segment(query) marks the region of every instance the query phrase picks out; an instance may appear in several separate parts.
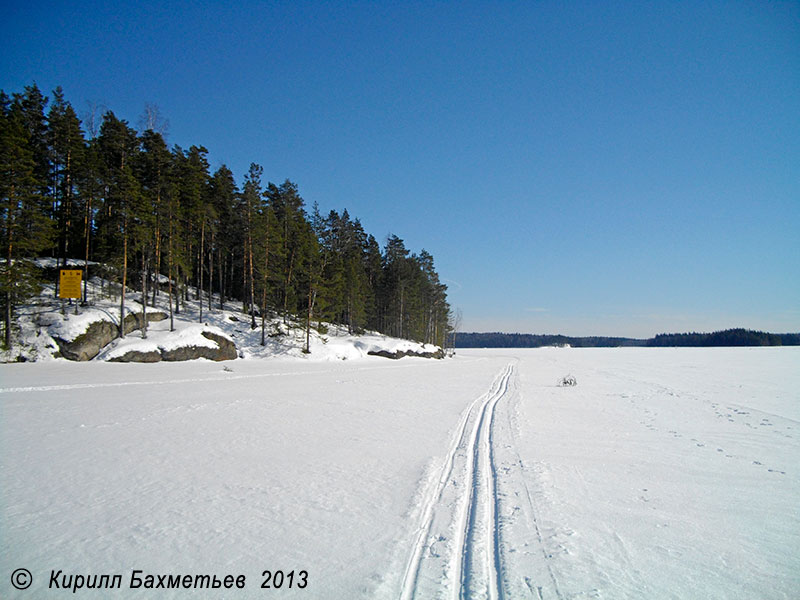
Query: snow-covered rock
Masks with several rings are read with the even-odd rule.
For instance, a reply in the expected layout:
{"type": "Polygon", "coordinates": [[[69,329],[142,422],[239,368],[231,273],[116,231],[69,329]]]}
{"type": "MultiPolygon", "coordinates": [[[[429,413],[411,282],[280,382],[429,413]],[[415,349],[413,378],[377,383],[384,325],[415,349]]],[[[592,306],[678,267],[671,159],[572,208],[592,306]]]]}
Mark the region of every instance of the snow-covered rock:
{"type": "Polygon", "coordinates": [[[184,361],[202,358],[214,361],[234,360],[238,356],[236,347],[232,340],[217,328],[194,324],[182,330],[175,336],[156,335],[154,339],[137,339],[127,340],[106,353],[103,358],[111,362],[137,362],[184,361]]]}
{"type": "Polygon", "coordinates": [[[442,358],[445,353],[437,346],[391,337],[374,332],[353,334],[345,327],[332,324],[318,324],[307,329],[305,321],[279,317],[267,318],[263,324],[258,317],[254,328],[251,316],[242,314],[239,304],[225,304],[221,309],[217,298],[208,309],[206,296],[202,312],[194,290],[190,290],[188,300],[180,302],[180,313],[174,305],[173,319],[169,320],[169,297],[162,293],[157,296],[155,306],[147,306],[147,333],[142,332],[141,293],[129,289],[124,323],[125,337],[119,338],[119,299],[116,287],[97,276],[88,281],[89,304],[79,306],[75,315],[74,305],[66,306],[54,297],[53,285],[46,286],[39,298],[16,315],[17,324],[11,349],[0,351],[0,362],[39,361],[65,358],[74,361],[153,362],[191,360],[202,358],[216,361],[233,359],[290,358],[306,361],[337,361],[411,357],[442,358]]]}
{"type": "MultiPolygon", "coordinates": [[[[48,332],[58,345],[62,356],[68,360],[81,361],[91,360],[104,348],[119,336],[119,326],[111,314],[104,310],[90,309],[79,315],[51,315],[48,332]]],[[[130,313],[124,318],[123,326],[126,334],[141,329],[143,320],[141,313],[130,313]]],[[[154,311],[147,315],[148,322],[157,322],[168,318],[165,313],[154,311]]]]}

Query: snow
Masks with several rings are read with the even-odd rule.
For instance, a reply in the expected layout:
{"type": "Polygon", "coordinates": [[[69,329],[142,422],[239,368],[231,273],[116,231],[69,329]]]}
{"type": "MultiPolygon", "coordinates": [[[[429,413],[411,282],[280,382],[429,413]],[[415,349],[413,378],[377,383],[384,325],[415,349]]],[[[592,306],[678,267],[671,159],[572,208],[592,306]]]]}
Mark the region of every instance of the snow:
{"type": "Polygon", "coordinates": [[[221,329],[203,324],[181,322],[179,328],[172,332],[169,331],[169,320],[152,323],[148,330],[148,337],[144,339],[137,335],[129,335],[122,339],[117,339],[98,355],[98,360],[108,360],[122,356],[131,351],[146,352],[164,350],[172,350],[182,347],[196,346],[201,347],[217,348],[217,343],[203,336],[204,331],[227,337],[221,329]]]}
{"type": "MultiPolygon", "coordinates": [[[[61,315],[59,311],[54,309],[40,314],[38,324],[45,329],[50,337],[63,339],[69,343],[87,331],[91,323],[106,321],[118,326],[119,322],[119,310],[114,315],[106,309],[91,307],[82,310],[77,315],[70,311],[65,310],[65,314],[61,315]]],[[[126,316],[132,312],[128,308],[126,316]]]]}
{"type": "MultiPolygon", "coordinates": [[[[87,263],[84,259],[68,258],[66,260],[66,265],[58,259],[51,257],[41,257],[33,260],[36,265],[42,268],[48,268],[52,269],[59,268],[84,268],[87,263]]],[[[95,266],[100,264],[94,261],[88,261],[88,265],[95,266]]]]}
{"type": "MultiPolygon", "coordinates": [[[[232,598],[454,598],[463,586],[469,597],[658,599],[681,598],[796,598],[800,589],[800,348],[544,349],[465,350],[449,360],[359,358],[355,360],[297,360],[289,353],[234,361],[142,364],[48,362],[0,365],[0,522],[4,551],[0,556],[0,598],[60,597],[64,591],[46,589],[51,568],[67,574],[122,574],[124,585],[113,598],[209,598],[207,590],[127,590],[133,568],[152,574],[246,574],[247,588],[210,596],[232,598]],[[308,588],[261,590],[261,573],[265,570],[308,571],[308,588]],[[31,570],[34,585],[25,593],[11,589],[9,574],[20,566],[31,570]],[[557,385],[568,372],[578,380],[574,388],[557,385]]],[[[330,334],[320,347],[333,348],[343,336],[330,334]]],[[[360,354],[371,342],[340,344],[360,354]]],[[[78,590],[75,597],[97,597],[97,591],[78,590]]]]}
{"type": "MultiPolygon", "coordinates": [[[[233,340],[241,358],[293,358],[308,361],[336,361],[366,358],[371,351],[431,353],[438,351],[439,347],[369,332],[356,335],[349,333],[346,327],[324,324],[320,330],[312,323],[306,352],[306,322],[278,317],[268,318],[265,327],[265,342],[262,346],[261,320],[259,316],[253,329],[250,316],[241,312],[241,304],[226,303],[220,310],[218,298],[213,301],[213,308],[209,309],[206,295],[202,315],[194,288],[189,291],[190,300],[181,303],[180,313],[175,309],[171,332],[169,320],[149,321],[147,338],[143,340],[141,331],[133,331],[124,338],[115,340],[100,352],[94,360],[109,360],[131,351],[149,352],[161,349],[168,350],[188,346],[216,347],[216,343],[203,336],[202,332],[209,332],[233,340]]],[[[64,360],[56,357],[59,349],[54,337],[71,343],[86,331],[92,323],[104,321],[119,325],[119,284],[110,283],[93,276],[88,283],[90,304],[76,307],[56,299],[53,284],[45,285],[40,295],[30,304],[23,307],[15,314],[20,332],[15,332],[10,350],[0,350],[0,362],[64,360]]],[[[128,289],[125,315],[141,314],[141,293],[128,289]]],[[[168,294],[161,292],[157,298],[156,305],[147,308],[150,315],[157,311],[165,315],[169,313],[168,294]]],[[[56,259],[36,259],[43,267],[56,259]]]]}

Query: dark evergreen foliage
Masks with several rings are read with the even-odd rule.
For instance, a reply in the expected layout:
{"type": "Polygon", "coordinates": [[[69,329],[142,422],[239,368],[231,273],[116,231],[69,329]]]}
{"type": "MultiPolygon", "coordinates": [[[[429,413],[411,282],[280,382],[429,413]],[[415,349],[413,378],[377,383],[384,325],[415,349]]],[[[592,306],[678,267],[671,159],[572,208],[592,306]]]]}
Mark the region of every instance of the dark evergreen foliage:
{"type": "MultiPolygon", "coordinates": [[[[664,346],[696,346],[707,347],[724,346],[728,347],[735,346],[775,346],[784,345],[781,335],[739,328],[709,333],[660,334],[648,341],[647,345],[655,347],[664,346]]],[[[791,342],[791,336],[786,337],[787,342],[791,342]]],[[[798,345],[789,343],[788,345],[798,345]]]]}
{"type": "Polygon", "coordinates": [[[27,260],[52,247],[54,216],[47,194],[48,187],[43,177],[42,161],[46,159],[47,151],[43,112],[46,102],[34,85],[22,94],[17,94],[10,100],[5,93],[0,92],[0,209],[0,241],[3,261],[0,265],[0,302],[2,306],[4,329],[3,344],[9,346],[13,309],[38,290],[37,272],[27,260]]]}
{"type": "MultiPolygon", "coordinates": [[[[310,216],[296,184],[288,180],[280,184],[262,182],[263,169],[254,162],[239,188],[231,171],[224,165],[211,174],[203,146],[167,149],[156,108],[148,105],[141,134],[107,110],[98,128],[94,113],[85,128],[93,136],[87,141],[80,121],[59,87],[46,114],[49,99],[34,85],[11,97],[0,91],[0,191],[3,256],[0,297],[4,313],[6,344],[12,324],[12,310],[37,290],[36,271],[26,259],[37,256],[82,259],[88,274],[90,260],[110,267],[104,275],[141,292],[140,298],[153,303],[161,292],[169,295],[170,313],[179,311],[192,293],[205,310],[218,310],[226,300],[238,299],[254,328],[260,324],[264,338],[266,318],[277,315],[304,323],[307,329],[324,321],[345,325],[352,332],[371,330],[441,345],[448,339],[450,308],[430,253],[411,254],[398,236],[390,236],[382,253],[377,241],[346,210],[321,216],[316,206],[310,216]]],[[[120,310],[125,311],[125,293],[121,295],[120,310]]]]}
{"type": "Polygon", "coordinates": [[[496,333],[456,333],[456,347],[465,348],[532,348],[548,346],[597,347],[643,346],[652,347],[700,346],[704,347],[721,346],[761,346],[800,345],[800,334],[776,334],[740,329],[732,329],[711,333],[660,334],[650,340],[612,337],[571,337],[560,335],[544,335],[496,333]]]}
{"type": "Polygon", "coordinates": [[[781,341],[781,345],[786,346],[800,346],[800,333],[786,333],[784,334],[777,334],[781,341]]]}
{"type": "Polygon", "coordinates": [[[535,348],[549,346],[597,347],[646,346],[646,340],[612,337],[572,337],[560,335],[540,335],[515,333],[511,334],[495,332],[491,333],[465,333],[457,332],[455,344],[457,348],[535,348]]]}

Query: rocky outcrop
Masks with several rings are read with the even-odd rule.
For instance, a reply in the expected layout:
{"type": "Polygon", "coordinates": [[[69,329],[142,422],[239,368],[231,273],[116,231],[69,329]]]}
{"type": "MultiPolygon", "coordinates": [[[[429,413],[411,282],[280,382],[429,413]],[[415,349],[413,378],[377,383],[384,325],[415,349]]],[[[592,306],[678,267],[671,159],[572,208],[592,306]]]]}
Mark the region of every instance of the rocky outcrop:
{"type": "Polygon", "coordinates": [[[59,347],[61,355],[65,358],[74,361],[87,361],[92,359],[98,354],[100,350],[116,338],[119,334],[119,330],[116,324],[109,321],[95,321],[89,325],[86,331],[71,341],[67,341],[57,337],[54,338],[59,347]]]}
{"type": "Polygon", "coordinates": [[[168,361],[178,361],[193,360],[199,358],[204,358],[215,361],[223,361],[236,359],[238,355],[234,343],[228,338],[207,331],[203,331],[201,335],[217,344],[217,348],[202,346],[189,346],[181,347],[170,350],[162,350],[161,355],[163,360],[168,361]]]}
{"type": "MultiPolygon", "coordinates": [[[[141,329],[142,320],[142,316],[141,312],[129,313],[124,320],[125,334],[127,334],[133,331],[141,329]]],[[[147,311],[147,323],[156,322],[163,321],[169,317],[166,313],[158,311],[147,311]]]]}
{"type": "Polygon", "coordinates": [[[127,362],[150,363],[159,362],[163,359],[160,350],[144,351],[131,350],[122,355],[108,359],[109,362],[127,362]]]}
{"type": "Polygon", "coordinates": [[[405,351],[400,350],[392,352],[386,350],[372,351],[368,351],[368,355],[382,357],[396,360],[406,356],[411,356],[425,358],[430,358],[439,359],[444,358],[444,352],[439,348],[436,352],[419,352],[411,350],[405,351]]]}
{"type": "MultiPolygon", "coordinates": [[[[119,336],[119,328],[117,324],[107,320],[100,320],[90,324],[84,333],[69,341],[56,337],[54,338],[59,347],[62,357],[75,361],[87,361],[92,359],[107,345],[119,336]]],[[[123,322],[123,326],[126,334],[130,333],[141,328],[142,321],[140,313],[131,313],[126,316],[123,322]]],[[[147,314],[147,322],[154,322],[166,319],[168,315],[162,312],[154,311],[147,314]]]]}
{"type": "Polygon", "coordinates": [[[202,358],[215,361],[223,361],[236,359],[238,355],[235,345],[229,338],[204,330],[201,335],[215,343],[217,348],[195,345],[183,346],[167,350],[162,348],[155,350],[145,351],[131,350],[122,355],[109,359],[110,362],[134,362],[149,363],[162,361],[184,361],[202,358]]]}

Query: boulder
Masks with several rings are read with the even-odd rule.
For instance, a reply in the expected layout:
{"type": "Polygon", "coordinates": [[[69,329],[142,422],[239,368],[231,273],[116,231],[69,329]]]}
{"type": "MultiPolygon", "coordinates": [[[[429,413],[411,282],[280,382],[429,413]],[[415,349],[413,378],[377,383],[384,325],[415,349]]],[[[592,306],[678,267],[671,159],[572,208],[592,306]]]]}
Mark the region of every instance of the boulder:
{"type": "Polygon", "coordinates": [[[120,356],[109,359],[109,362],[130,362],[149,363],[160,362],[162,359],[161,353],[157,350],[147,351],[141,351],[131,350],[120,356]]]}
{"type": "Polygon", "coordinates": [[[405,351],[400,350],[392,352],[386,350],[372,351],[368,351],[368,355],[377,356],[396,360],[406,356],[412,356],[426,358],[431,358],[440,359],[444,357],[444,352],[439,348],[436,352],[419,352],[411,350],[405,351]]]}
{"type": "MultiPolygon", "coordinates": [[[[119,336],[119,327],[114,323],[107,320],[93,321],[87,328],[85,332],[70,342],[57,337],[54,338],[59,347],[62,357],[75,361],[87,361],[92,359],[107,345],[119,336]]],[[[141,328],[141,313],[130,313],[124,318],[123,325],[126,334],[130,333],[141,328]]],[[[165,320],[168,315],[159,311],[147,312],[148,322],[165,320]]]]}
{"type": "Polygon", "coordinates": [[[168,350],[161,350],[161,356],[164,361],[183,361],[204,358],[215,361],[235,360],[238,356],[236,348],[233,342],[227,338],[210,332],[204,331],[201,335],[217,344],[217,348],[213,348],[204,346],[186,346],[168,350]]]}
{"type": "Polygon", "coordinates": [[[118,336],[119,332],[117,325],[109,321],[96,321],[91,323],[85,332],[69,342],[60,338],[54,338],[59,346],[61,354],[64,358],[74,361],[88,361],[95,357],[100,351],[104,347],[118,336]]]}
{"type": "Polygon", "coordinates": [[[442,359],[445,357],[445,353],[443,349],[439,348],[434,352],[424,352],[416,353],[412,352],[411,355],[418,356],[423,358],[442,359]]]}
{"type": "Polygon", "coordinates": [[[367,352],[368,355],[373,356],[377,356],[391,359],[395,360],[399,359],[403,356],[405,356],[405,352],[401,351],[394,352],[390,352],[386,350],[372,351],[372,350],[367,352]]]}
{"type": "MultiPolygon", "coordinates": [[[[125,334],[141,329],[142,321],[142,315],[140,311],[126,315],[124,322],[125,334]]],[[[147,311],[147,319],[148,323],[162,321],[169,317],[167,314],[159,311],[147,311]]]]}

